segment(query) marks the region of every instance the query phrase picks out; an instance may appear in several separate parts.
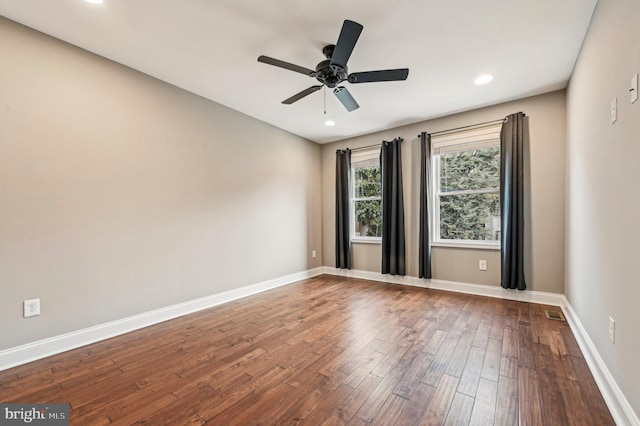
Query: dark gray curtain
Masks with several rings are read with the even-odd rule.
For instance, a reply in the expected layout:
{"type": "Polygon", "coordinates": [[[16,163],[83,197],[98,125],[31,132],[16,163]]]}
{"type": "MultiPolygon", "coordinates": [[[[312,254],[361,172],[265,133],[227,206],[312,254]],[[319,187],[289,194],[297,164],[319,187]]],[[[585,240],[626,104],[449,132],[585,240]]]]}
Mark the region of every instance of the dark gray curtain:
{"type": "Polygon", "coordinates": [[[431,245],[429,229],[429,214],[431,206],[431,190],[430,186],[431,172],[431,136],[425,132],[421,132],[421,139],[420,196],[419,201],[420,205],[419,232],[419,278],[432,278],[431,263],[431,245]]]}
{"type": "Polygon", "coordinates": [[[522,290],[526,289],[524,273],[524,174],[523,166],[524,162],[524,114],[520,112],[507,116],[501,130],[500,200],[501,204],[501,286],[505,288],[522,290]]]}
{"type": "Polygon", "coordinates": [[[336,268],[351,269],[351,249],[350,232],[349,205],[350,201],[349,182],[351,174],[351,151],[347,149],[345,150],[338,150],[336,153],[336,185],[335,218],[336,222],[335,229],[335,246],[336,268]]]}
{"type": "Polygon", "coordinates": [[[405,240],[403,194],[401,155],[401,145],[402,139],[398,138],[391,142],[383,142],[380,157],[382,184],[382,274],[405,275],[405,240]]]}

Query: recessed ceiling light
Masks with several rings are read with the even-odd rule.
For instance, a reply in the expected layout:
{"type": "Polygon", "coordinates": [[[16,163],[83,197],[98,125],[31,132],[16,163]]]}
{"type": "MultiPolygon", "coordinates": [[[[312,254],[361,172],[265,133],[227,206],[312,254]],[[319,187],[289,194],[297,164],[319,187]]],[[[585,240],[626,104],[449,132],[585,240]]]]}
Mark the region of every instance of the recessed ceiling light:
{"type": "Polygon", "coordinates": [[[477,85],[483,85],[493,80],[493,76],[488,74],[484,74],[486,75],[482,75],[476,78],[474,82],[477,85]]]}
{"type": "Polygon", "coordinates": [[[335,121],[328,119],[324,122],[324,125],[330,127],[335,125],[336,124],[335,121]]]}
{"type": "Polygon", "coordinates": [[[103,0],[84,0],[87,2],[93,4],[102,4],[103,2],[103,0]]]}

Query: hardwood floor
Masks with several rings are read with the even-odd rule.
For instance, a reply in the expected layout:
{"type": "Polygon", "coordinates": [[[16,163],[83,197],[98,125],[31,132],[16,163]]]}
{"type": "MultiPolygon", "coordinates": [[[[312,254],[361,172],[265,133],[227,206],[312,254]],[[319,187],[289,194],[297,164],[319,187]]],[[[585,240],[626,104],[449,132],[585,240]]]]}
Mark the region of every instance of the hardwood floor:
{"type": "Polygon", "coordinates": [[[0,372],[0,402],[70,403],[71,424],[186,424],[239,425],[257,424],[360,425],[614,425],[613,421],[567,323],[545,319],[544,310],[554,307],[330,276],[320,276],[8,370],[0,372]]]}

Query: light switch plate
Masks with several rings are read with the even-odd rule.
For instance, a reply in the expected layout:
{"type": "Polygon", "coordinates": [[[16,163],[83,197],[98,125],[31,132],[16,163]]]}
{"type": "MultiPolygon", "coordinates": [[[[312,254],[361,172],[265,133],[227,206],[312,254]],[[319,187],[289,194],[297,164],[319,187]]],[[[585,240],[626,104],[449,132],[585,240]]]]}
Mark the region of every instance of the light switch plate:
{"type": "Polygon", "coordinates": [[[635,73],[631,80],[630,99],[631,104],[635,103],[638,99],[638,73],[635,73]]]}
{"type": "Polygon", "coordinates": [[[610,124],[614,124],[617,120],[617,97],[611,101],[610,121],[610,124]]]}
{"type": "Polygon", "coordinates": [[[608,330],[609,338],[610,342],[614,344],[615,342],[615,320],[611,317],[609,317],[609,325],[608,330]]]}

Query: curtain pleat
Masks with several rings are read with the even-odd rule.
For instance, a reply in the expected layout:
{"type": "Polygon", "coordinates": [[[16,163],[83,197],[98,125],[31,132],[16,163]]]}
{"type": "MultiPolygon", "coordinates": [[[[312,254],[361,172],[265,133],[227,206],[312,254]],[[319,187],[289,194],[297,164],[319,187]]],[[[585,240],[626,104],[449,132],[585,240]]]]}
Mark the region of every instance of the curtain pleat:
{"type": "Polygon", "coordinates": [[[380,159],[382,182],[382,274],[405,275],[405,240],[404,217],[402,172],[401,155],[401,145],[402,139],[398,138],[391,142],[382,142],[380,159]]]}
{"type": "Polygon", "coordinates": [[[419,229],[419,278],[432,279],[431,260],[431,245],[429,227],[429,214],[431,206],[431,190],[430,186],[431,172],[431,135],[422,131],[421,137],[420,196],[419,200],[420,206],[419,229]]]}
{"type": "Polygon", "coordinates": [[[338,150],[336,153],[336,189],[335,212],[335,248],[336,268],[347,269],[351,269],[351,250],[349,208],[350,187],[349,182],[351,174],[351,151],[347,149],[345,150],[338,150]]]}
{"type": "Polygon", "coordinates": [[[520,112],[507,116],[501,130],[500,198],[501,206],[501,287],[508,289],[526,290],[526,286],[524,274],[524,161],[524,114],[520,112]]]}

